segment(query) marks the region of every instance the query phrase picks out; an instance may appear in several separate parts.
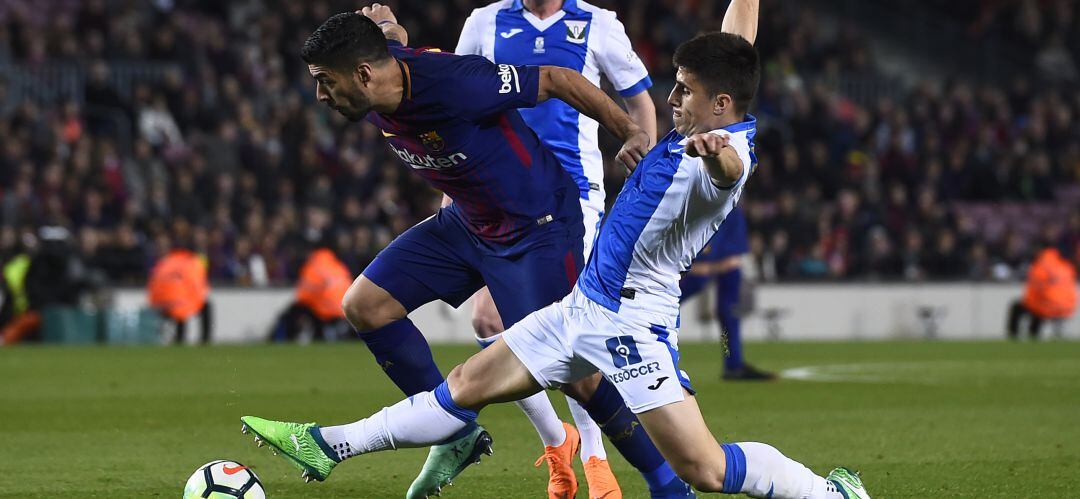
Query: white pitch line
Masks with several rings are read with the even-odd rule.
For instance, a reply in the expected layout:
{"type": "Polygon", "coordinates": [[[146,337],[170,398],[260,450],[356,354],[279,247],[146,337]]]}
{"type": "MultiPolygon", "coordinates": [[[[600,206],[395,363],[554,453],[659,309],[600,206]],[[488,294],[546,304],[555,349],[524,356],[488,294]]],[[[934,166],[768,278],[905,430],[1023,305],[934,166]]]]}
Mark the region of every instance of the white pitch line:
{"type": "MultiPolygon", "coordinates": [[[[840,364],[805,366],[787,369],[780,372],[780,378],[802,381],[819,382],[889,383],[903,383],[927,385],[940,384],[936,381],[925,379],[914,379],[910,376],[903,376],[902,372],[911,372],[913,368],[926,367],[934,363],[905,362],[907,363],[882,363],[840,364]]],[[[919,373],[925,375],[925,371],[919,373]]]]}

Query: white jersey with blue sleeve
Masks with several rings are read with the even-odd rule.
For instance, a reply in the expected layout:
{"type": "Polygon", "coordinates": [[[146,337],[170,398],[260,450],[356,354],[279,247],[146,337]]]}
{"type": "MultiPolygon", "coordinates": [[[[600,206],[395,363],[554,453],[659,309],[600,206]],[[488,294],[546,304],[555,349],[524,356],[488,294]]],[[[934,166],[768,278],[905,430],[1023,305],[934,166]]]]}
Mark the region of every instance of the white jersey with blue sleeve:
{"type": "MultiPolygon", "coordinates": [[[[599,87],[601,73],[609,79],[622,96],[629,97],[644,91],[652,85],[646,69],[632,48],[624,27],[613,11],[603,9],[579,0],[565,0],[560,11],[542,21],[524,8],[521,0],[503,0],[474,10],[465,23],[455,53],[460,54],[477,54],[497,63],[521,65],[551,65],[574,69],[599,87]]],[[[601,210],[603,206],[603,166],[597,138],[598,124],[560,100],[551,99],[533,108],[519,111],[526,123],[553,152],[577,183],[584,199],[590,198],[590,191],[597,193],[601,210]]]]}
{"type": "Polygon", "coordinates": [[[746,181],[756,165],[753,140],[756,133],[756,119],[749,114],[744,121],[710,132],[730,137],[729,145],[734,148],[744,165],[742,177],[732,186],[716,186],[702,160],[685,154],[686,138],[673,131],[663,138],[639,164],[622,189],[600,233],[588,262],[577,283],[579,290],[595,302],[613,312],[646,315],[650,323],[668,327],[676,327],[679,308],[681,274],[689,269],[693,259],[709,241],[720,225],[736,204],[746,181]]]}
{"type": "Polygon", "coordinates": [[[632,412],[640,413],[685,399],[685,392],[694,393],[688,376],[681,370],[678,340],[679,278],[737,203],[744,186],[756,165],[753,143],[756,119],[748,114],[746,120],[711,132],[730,137],[729,145],[735,149],[744,166],[742,176],[731,186],[716,185],[701,159],[685,155],[686,138],[673,131],[661,140],[635,168],[619,195],[574,290],[566,298],[527,316],[502,334],[503,340],[541,386],[553,388],[577,381],[599,370],[617,389],[632,412]]]}

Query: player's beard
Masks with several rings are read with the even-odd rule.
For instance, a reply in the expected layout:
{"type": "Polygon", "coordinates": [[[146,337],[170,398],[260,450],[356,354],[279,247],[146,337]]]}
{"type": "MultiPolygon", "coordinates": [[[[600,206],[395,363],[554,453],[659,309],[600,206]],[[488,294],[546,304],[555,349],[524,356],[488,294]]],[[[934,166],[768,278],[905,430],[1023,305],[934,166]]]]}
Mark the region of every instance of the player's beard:
{"type": "Polygon", "coordinates": [[[371,106],[370,102],[363,94],[359,94],[355,97],[346,97],[346,101],[344,106],[335,106],[334,108],[347,119],[352,122],[357,122],[362,121],[370,110],[371,106]]]}

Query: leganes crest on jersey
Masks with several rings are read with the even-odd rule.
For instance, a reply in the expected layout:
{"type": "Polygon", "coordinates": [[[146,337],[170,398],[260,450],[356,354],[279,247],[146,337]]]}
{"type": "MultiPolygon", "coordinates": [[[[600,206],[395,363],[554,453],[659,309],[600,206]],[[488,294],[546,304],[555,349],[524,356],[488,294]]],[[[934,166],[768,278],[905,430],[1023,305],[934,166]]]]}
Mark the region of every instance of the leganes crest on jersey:
{"type": "Polygon", "coordinates": [[[735,149],[744,166],[742,177],[732,186],[715,186],[701,159],[685,155],[685,137],[672,130],[647,154],[627,180],[602,228],[589,260],[576,285],[589,298],[612,311],[631,310],[647,314],[651,323],[667,327],[676,327],[680,294],[679,282],[681,273],[689,269],[692,260],[707,243],[739,199],[744,185],[756,165],[753,142],[756,131],[756,118],[749,114],[744,121],[710,132],[730,136],[730,146],[735,149]]]}
{"type": "MultiPolygon", "coordinates": [[[[496,63],[561,66],[577,71],[599,87],[602,72],[625,98],[649,89],[652,84],[645,67],[632,48],[623,26],[614,13],[579,0],[566,0],[556,14],[541,20],[523,8],[522,0],[503,0],[473,11],[463,28],[455,53],[480,55],[496,63]]],[[[555,154],[578,185],[582,197],[587,197],[589,190],[603,192],[603,165],[597,141],[598,122],[581,114],[562,101],[551,99],[532,108],[519,110],[523,119],[555,154]]]]}

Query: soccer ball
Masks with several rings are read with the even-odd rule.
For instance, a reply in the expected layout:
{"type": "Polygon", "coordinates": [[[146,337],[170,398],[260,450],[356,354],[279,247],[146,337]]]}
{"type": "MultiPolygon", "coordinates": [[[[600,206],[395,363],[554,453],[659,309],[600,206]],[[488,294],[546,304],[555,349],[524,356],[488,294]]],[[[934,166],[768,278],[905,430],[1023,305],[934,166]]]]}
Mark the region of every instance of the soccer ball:
{"type": "Polygon", "coordinates": [[[223,499],[233,498],[254,499],[265,499],[265,494],[261,482],[255,473],[245,466],[232,461],[222,460],[216,460],[202,466],[194,472],[187,481],[184,491],[184,499],[206,498],[223,499]]]}

